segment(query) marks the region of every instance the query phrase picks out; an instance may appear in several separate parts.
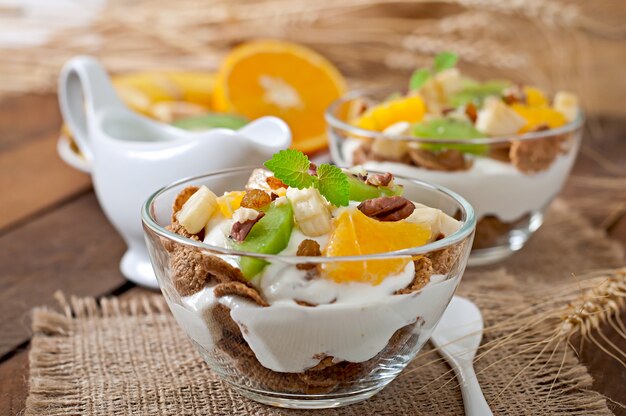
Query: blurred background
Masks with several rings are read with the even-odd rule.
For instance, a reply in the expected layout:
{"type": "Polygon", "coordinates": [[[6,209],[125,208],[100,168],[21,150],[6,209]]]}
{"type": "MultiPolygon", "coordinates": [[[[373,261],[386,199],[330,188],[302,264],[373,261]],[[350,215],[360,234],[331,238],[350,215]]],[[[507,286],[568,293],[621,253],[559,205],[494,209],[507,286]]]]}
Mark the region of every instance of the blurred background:
{"type": "Polygon", "coordinates": [[[460,55],[462,69],[474,75],[505,76],[521,82],[531,82],[550,91],[566,88],[579,94],[587,112],[608,115],[625,115],[626,82],[623,78],[623,67],[626,62],[626,2],[610,0],[578,1],[556,0],[446,0],[442,1],[332,0],[176,0],[0,0],[0,97],[28,92],[48,92],[54,90],[57,76],[62,63],[74,54],[90,54],[99,57],[111,73],[151,69],[180,69],[214,71],[225,53],[234,45],[253,38],[278,38],[306,44],[325,55],[339,67],[353,87],[362,84],[405,84],[408,75],[417,67],[428,63],[433,53],[442,50],[454,50],[460,55]]]}

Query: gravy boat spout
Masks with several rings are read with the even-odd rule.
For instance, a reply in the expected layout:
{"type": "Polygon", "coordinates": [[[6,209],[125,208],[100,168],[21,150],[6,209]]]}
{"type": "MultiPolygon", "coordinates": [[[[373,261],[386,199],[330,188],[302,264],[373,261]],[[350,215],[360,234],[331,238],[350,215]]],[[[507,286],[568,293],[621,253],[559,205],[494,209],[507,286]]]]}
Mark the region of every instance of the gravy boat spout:
{"type": "Polygon", "coordinates": [[[149,195],[159,188],[178,179],[239,166],[260,165],[278,151],[291,145],[291,133],[286,123],[276,117],[262,117],[237,130],[220,128],[199,132],[188,131],[144,117],[128,109],[118,97],[104,69],[94,58],[79,56],[69,61],[62,70],[59,85],[59,99],[62,114],[90,166],[95,191],[103,211],[128,245],[128,249],[121,262],[122,274],[136,283],[156,287],[156,282],[144,242],[140,216],[140,208],[149,195]]]}

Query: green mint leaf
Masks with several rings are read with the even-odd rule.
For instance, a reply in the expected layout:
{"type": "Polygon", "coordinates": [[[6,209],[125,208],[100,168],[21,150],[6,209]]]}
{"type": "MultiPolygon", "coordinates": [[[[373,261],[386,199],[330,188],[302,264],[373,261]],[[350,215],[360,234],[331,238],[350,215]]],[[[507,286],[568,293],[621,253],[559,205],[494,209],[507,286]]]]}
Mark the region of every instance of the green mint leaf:
{"type": "Polygon", "coordinates": [[[426,68],[415,70],[410,79],[409,88],[411,90],[416,90],[423,86],[427,80],[431,77],[431,71],[426,68]]]}
{"type": "Polygon", "coordinates": [[[437,73],[455,66],[458,60],[458,55],[454,53],[450,52],[442,52],[435,56],[434,60],[433,69],[437,73]]]}
{"type": "Polygon", "coordinates": [[[336,206],[347,206],[349,203],[349,185],[347,176],[341,169],[333,165],[327,164],[322,164],[318,166],[317,171],[318,180],[316,186],[321,194],[332,204],[336,206]]]}
{"type": "Polygon", "coordinates": [[[274,154],[271,159],[264,163],[265,167],[272,171],[276,177],[289,186],[300,189],[311,187],[313,185],[314,179],[308,172],[310,164],[308,157],[303,153],[299,151],[291,149],[286,149],[274,154]]]}

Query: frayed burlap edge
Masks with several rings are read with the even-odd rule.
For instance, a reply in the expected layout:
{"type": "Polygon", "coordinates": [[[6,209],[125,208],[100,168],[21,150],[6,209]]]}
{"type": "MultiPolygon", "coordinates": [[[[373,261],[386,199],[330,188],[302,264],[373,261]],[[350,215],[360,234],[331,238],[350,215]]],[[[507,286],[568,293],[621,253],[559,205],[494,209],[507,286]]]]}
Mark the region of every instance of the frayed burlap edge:
{"type": "Polygon", "coordinates": [[[60,304],[60,311],[45,307],[34,309],[32,315],[32,327],[35,334],[32,340],[29,356],[30,370],[29,395],[26,401],[25,415],[62,415],[79,414],[84,399],[81,395],[81,385],[82,379],[74,374],[70,365],[77,357],[74,346],[66,341],[75,333],[77,321],[83,319],[135,316],[158,314],[169,314],[169,310],[164,298],[157,296],[143,296],[126,300],[115,298],[105,298],[101,299],[72,297],[68,300],[60,291],[54,295],[60,304]]]}

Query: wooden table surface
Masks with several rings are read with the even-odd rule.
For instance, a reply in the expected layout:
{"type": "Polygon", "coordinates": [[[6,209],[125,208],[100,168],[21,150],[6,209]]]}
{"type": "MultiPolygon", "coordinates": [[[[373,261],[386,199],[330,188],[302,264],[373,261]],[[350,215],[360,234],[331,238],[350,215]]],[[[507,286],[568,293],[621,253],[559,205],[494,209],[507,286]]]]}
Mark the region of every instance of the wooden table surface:
{"type": "MultiPolygon", "coordinates": [[[[55,147],[61,122],[55,95],[29,95],[0,101],[0,256],[0,402],[0,415],[16,415],[23,409],[28,387],[28,351],[31,334],[29,317],[30,309],[40,305],[55,305],[53,294],[58,290],[71,295],[96,297],[112,295],[133,296],[147,291],[126,281],[118,270],[119,260],[126,247],[101,212],[91,186],[90,178],[65,165],[57,156],[55,147]]],[[[593,118],[594,126],[602,128],[602,139],[586,140],[574,171],[574,175],[618,176],[620,170],[626,171],[626,119],[599,118],[593,118]],[[600,161],[609,162],[613,168],[602,167],[600,161]]],[[[613,360],[588,348],[584,359],[595,379],[595,389],[622,403],[626,403],[626,370],[613,360]]],[[[620,212],[612,213],[610,218],[591,218],[596,225],[604,227],[610,236],[618,240],[626,247],[626,207],[620,212]]],[[[577,191],[569,184],[564,193],[566,198],[577,191]]],[[[623,410],[611,405],[616,414],[623,410]]]]}

